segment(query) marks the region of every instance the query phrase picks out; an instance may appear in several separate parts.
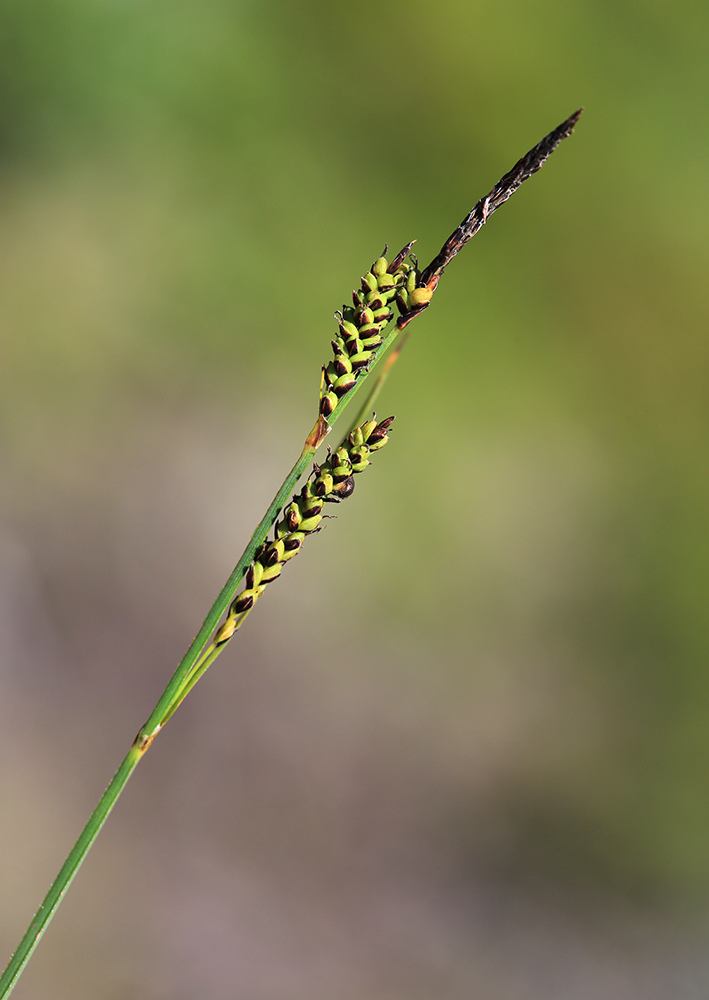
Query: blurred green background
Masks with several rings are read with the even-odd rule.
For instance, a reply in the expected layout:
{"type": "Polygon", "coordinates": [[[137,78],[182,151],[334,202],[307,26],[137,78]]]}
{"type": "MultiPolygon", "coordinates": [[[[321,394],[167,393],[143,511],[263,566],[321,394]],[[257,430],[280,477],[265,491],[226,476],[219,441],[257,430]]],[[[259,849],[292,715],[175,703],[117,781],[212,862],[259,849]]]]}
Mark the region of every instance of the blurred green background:
{"type": "Polygon", "coordinates": [[[19,999],[248,997],[252,1000],[549,1000],[707,996],[709,890],[709,433],[708,310],[709,8],[702,2],[379,3],[7,0],[0,10],[1,486],[0,945],[8,956],[132,737],[146,717],[310,429],[337,308],[386,242],[395,249],[414,237],[426,263],[465,213],[521,155],[581,104],[587,109],[575,132],[448,268],[430,311],[418,323],[377,410],[398,415],[392,441],[324,532],[315,537],[171,723],[133,779],[16,991],[19,999]]]}

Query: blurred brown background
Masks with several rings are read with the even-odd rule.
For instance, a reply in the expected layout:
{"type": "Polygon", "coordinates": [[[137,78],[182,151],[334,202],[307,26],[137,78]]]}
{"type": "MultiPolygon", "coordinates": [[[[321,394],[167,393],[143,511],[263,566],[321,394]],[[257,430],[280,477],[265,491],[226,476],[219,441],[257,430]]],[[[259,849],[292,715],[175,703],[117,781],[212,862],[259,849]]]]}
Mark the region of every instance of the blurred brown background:
{"type": "Polygon", "coordinates": [[[327,528],[309,543],[155,744],[124,794],[16,991],[17,1000],[245,998],[249,1000],[625,1000],[707,996],[709,885],[709,552],[707,210],[709,12],[704,2],[383,3],[6,0],[0,13],[1,454],[0,589],[0,946],[5,960],[295,457],[314,418],[320,369],[335,329],[332,313],[381,249],[413,239],[425,263],[469,208],[530,147],[581,104],[587,108],[576,132],[450,266],[430,311],[420,321],[377,410],[398,415],[392,441],[327,528]]]}

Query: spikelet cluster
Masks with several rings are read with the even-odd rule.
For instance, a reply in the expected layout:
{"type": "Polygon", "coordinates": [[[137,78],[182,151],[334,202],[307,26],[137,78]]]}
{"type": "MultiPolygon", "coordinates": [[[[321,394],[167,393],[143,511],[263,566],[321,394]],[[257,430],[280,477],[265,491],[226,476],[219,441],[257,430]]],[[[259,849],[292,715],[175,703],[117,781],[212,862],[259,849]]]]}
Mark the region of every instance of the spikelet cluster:
{"type": "Polygon", "coordinates": [[[274,538],[262,544],[246,574],[245,588],[232,602],[226,619],[215,637],[215,644],[220,645],[229,640],[240,624],[240,616],[249,611],[268,584],[279,576],[284,565],[299,552],[306,536],[318,530],[323,517],[323,507],[326,502],[340,502],[350,496],[354,489],[354,475],[360,473],[370,464],[369,455],[383,447],[388,442],[388,432],[394,420],[393,416],[378,422],[374,418],[354,429],[338,449],[330,453],[322,465],[314,464],[313,473],[299,493],[294,495],[274,527],[274,538]]]}
{"type": "Polygon", "coordinates": [[[352,291],[353,306],[345,306],[335,314],[339,327],[339,334],[332,342],[334,359],[323,369],[324,385],[320,403],[320,414],[326,418],[333,412],[340,398],[352,389],[361,373],[367,371],[377,350],[383,342],[382,332],[393,316],[392,308],[396,300],[400,310],[408,298],[407,286],[411,283],[411,276],[416,277],[415,265],[406,260],[412,245],[410,242],[390,263],[384,254],[374,262],[371,269],[362,277],[360,289],[352,291]]]}

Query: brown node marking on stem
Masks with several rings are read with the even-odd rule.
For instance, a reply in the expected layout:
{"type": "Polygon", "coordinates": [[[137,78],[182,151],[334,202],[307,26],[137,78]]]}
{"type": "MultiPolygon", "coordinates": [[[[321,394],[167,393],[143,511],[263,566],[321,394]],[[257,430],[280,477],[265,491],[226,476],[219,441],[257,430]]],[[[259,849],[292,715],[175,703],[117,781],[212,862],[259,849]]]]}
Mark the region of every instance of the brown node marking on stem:
{"type": "Polygon", "coordinates": [[[158,725],[156,729],[150,734],[145,733],[141,730],[137,735],[132,745],[132,749],[136,749],[142,754],[144,754],[150,746],[162,727],[162,725],[158,725]]]}
{"type": "Polygon", "coordinates": [[[306,439],[305,444],[306,447],[316,449],[323,441],[331,429],[330,425],[322,413],[318,418],[318,420],[306,439]]]}

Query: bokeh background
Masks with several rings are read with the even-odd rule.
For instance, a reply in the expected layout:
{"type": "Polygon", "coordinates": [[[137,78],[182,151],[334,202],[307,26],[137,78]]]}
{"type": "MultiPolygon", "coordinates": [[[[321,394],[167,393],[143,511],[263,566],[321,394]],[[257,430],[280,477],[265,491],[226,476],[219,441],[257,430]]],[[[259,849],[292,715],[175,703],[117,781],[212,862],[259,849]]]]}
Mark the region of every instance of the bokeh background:
{"type": "Polygon", "coordinates": [[[703,2],[371,2],[6,0],[0,12],[1,449],[0,947],[8,955],[296,455],[314,419],[319,376],[335,327],[332,315],[376,255],[414,239],[425,263],[471,206],[527,150],[581,104],[587,109],[576,131],[449,267],[430,311],[419,321],[377,410],[398,415],[392,441],[324,532],[313,538],[152,748],[122,798],[15,992],[19,1000],[248,998],[252,1000],[562,1000],[706,997],[709,986],[709,625],[708,131],[709,8],[703,2]]]}

